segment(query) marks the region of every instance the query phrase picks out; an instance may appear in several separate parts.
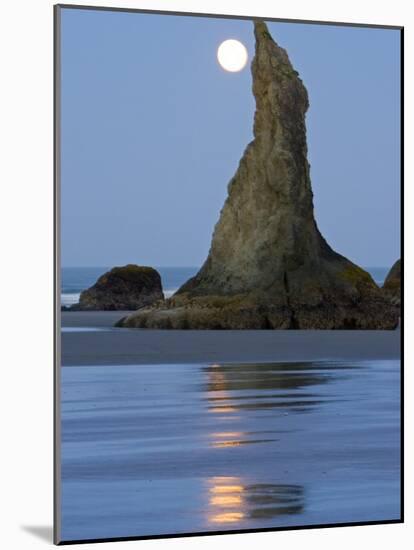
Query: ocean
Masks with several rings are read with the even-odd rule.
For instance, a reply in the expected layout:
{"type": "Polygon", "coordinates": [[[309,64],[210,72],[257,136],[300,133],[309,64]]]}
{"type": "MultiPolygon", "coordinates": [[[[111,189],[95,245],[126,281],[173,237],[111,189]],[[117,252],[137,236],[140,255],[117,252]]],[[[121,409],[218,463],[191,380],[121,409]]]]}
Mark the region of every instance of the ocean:
{"type": "MultiPolygon", "coordinates": [[[[61,302],[63,306],[69,306],[78,303],[81,291],[86,289],[93,285],[99,277],[110,269],[109,267],[63,267],[61,271],[61,278],[62,282],[61,291],[61,302]]],[[[161,276],[163,289],[165,297],[169,297],[177,291],[179,287],[198,272],[199,267],[156,267],[161,276]]],[[[390,268],[388,267],[365,267],[379,286],[381,287],[390,268]]]]}

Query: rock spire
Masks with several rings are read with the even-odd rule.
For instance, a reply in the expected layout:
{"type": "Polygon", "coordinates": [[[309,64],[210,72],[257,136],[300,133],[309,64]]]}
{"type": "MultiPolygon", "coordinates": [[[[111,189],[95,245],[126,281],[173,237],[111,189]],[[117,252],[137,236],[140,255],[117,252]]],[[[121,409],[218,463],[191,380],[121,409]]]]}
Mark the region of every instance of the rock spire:
{"type": "Polygon", "coordinates": [[[208,257],[197,275],[185,283],[172,298],[154,307],[141,310],[119,322],[123,326],[165,328],[252,329],[335,329],[358,328],[365,329],[394,328],[399,320],[392,306],[388,305],[381,292],[369,274],[333,250],[322,236],[315,221],[306,138],[305,115],[309,105],[307,90],[284,50],[273,40],[264,21],[254,23],[256,46],[251,68],[256,109],[254,117],[254,139],[246,148],[235,174],[228,186],[228,195],[215,228],[208,257]]]}

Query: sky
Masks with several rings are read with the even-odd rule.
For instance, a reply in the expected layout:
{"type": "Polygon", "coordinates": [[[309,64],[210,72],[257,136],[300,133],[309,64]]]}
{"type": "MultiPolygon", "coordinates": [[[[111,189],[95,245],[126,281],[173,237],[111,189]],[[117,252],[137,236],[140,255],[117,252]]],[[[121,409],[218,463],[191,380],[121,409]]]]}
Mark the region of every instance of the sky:
{"type": "MultiPolygon", "coordinates": [[[[62,266],[110,266],[131,263],[155,266],[201,266],[208,253],[212,232],[225,199],[228,184],[252,135],[254,108],[250,63],[254,53],[253,25],[251,21],[212,18],[68,9],[62,9],[61,136],[61,234],[62,266]],[[217,63],[216,52],[221,42],[230,38],[240,40],[248,49],[249,61],[245,69],[237,73],[226,72],[217,63]]],[[[400,39],[398,30],[268,22],[269,30],[276,42],[287,50],[309,93],[310,105],[306,120],[316,221],[327,242],[336,250],[361,266],[389,266],[400,256],[400,39]]]]}

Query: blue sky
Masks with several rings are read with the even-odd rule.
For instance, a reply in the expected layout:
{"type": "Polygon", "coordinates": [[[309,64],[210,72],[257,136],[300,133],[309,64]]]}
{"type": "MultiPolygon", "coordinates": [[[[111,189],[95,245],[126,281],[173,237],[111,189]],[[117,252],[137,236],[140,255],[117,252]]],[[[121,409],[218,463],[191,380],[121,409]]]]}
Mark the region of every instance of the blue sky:
{"type": "MultiPolygon", "coordinates": [[[[225,72],[216,61],[216,49],[224,39],[235,38],[246,44],[250,62],[254,52],[253,26],[250,21],[87,10],[62,9],[62,266],[107,266],[131,263],[159,266],[199,266],[207,256],[212,232],[227,193],[227,185],[252,134],[254,106],[249,65],[239,73],[225,72]]],[[[333,248],[361,266],[389,266],[399,257],[400,234],[400,122],[399,30],[357,28],[269,22],[270,34],[287,52],[309,91],[310,107],[307,116],[308,141],[316,219],[323,234],[333,248]]]]}

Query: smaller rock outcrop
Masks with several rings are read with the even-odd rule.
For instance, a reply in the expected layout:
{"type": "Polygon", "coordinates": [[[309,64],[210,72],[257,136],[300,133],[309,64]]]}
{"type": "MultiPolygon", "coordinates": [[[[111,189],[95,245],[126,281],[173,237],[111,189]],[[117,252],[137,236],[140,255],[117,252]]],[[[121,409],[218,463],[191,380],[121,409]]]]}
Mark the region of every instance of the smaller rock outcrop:
{"type": "Polygon", "coordinates": [[[101,276],[93,286],[81,293],[79,303],[69,308],[72,310],[92,311],[101,310],[136,310],[145,306],[149,306],[159,300],[163,299],[161,280],[159,273],[151,267],[141,266],[130,264],[122,267],[115,267],[101,276]]]}
{"type": "Polygon", "coordinates": [[[401,306],[401,260],[397,260],[392,267],[389,272],[385,280],[384,284],[382,288],[383,292],[390,302],[394,305],[401,306]]]}

